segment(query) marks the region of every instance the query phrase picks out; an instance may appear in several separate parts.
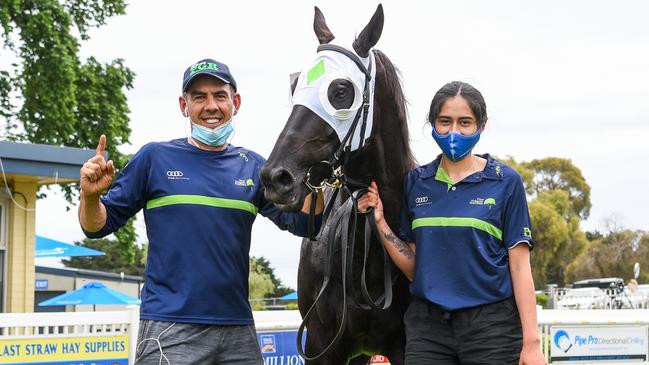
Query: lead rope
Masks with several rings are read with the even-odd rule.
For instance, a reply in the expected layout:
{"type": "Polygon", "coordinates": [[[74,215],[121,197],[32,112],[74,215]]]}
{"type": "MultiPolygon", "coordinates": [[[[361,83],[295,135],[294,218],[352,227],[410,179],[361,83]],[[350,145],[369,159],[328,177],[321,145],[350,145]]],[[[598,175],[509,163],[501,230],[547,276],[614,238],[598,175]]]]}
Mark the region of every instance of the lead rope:
{"type": "Polygon", "coordinates": [[[307,356],[302,345],[304,330],[307,322],[311,316],[320,298],[328,286],[331,276],[331,261],[333,261],[333,248],[336,238],[339,227],[342,232],[348,231],[349,227],[349,217],[354,209],[354,205],[351,196],[337,211],[333,217],[334,223],[329,229],[329,237],[327,250],[330,261],[326,262],[323,282],[320,290],[313,303],[302,320],[297,335],[297,349],[299,354],[307,361],[314,361],[320,358],[330,351],[338,342],[342,335],[346,322],[347,306],[346,283],[346,267],[347,245],[342,245],[341,255],[342,257],[342,280],[343,302],[343,308],[341,322],[335,336],[328,346],[319,354],[311,357],[307,356]]]}

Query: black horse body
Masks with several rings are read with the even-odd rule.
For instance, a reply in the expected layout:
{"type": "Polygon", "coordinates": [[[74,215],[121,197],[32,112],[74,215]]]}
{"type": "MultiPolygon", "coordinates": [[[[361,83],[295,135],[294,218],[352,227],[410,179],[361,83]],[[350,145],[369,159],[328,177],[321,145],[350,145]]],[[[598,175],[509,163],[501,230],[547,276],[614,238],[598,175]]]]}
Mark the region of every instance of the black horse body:
{"type": "MultiPolygon", "coordinates": [[[[363,249],[363,218],[359,213],[357,230],[348,234],[356,236],[353,261],[347,264],[352,267],[352,277],[347,279],[347,293],[343,294],[341,249],[346,243],[338,236],[331,255],[327,243],[332,222],[323,222],[322,232],[316,241],[305,239],[302,243],[298,276],[298,304],[303,317],[312,305],[322,286],[326,263],[331,262],[331,281],[317,304],[307,324],[306,356],[313,356],[322,352],[333,341],[346,309],[347,317],[342,337],[330,351],[310,364],[346,364],[352,359],[353,364],[366,364],[370,354],[386,355],[394,365],[403,364],[405,340],[403,317],[409,298],[407,279],[393,266],[393,304],[387,309],[363,309],[359,305],[363,300],[360,287],[363,249]],[[346,308],[342,308],[344,295],[348,296],[346,308]]],[[[416,166],[409,145],[405,101],[398,76],[393,65],[383,53],[371,49],[380,37],[383,23],[383,12],[380,4],[372,19],[353,44],[355,52],[362,56],[374,51],[376,72],[373,126],[370,137],[362,148],[350,153],[341,169],[350,180],[368,185],[372,181],[376,181],[381,192],[386,220],[394,232],[398,230],[401,211],[404,174],[416,166]]],[[[331,157],[341,143],[334,130],[308,108],[296,104],[261,174],[267,199],[285,210],[299,210],[309,191],[303,182],[309,168],[331,157]]],[[[367,286],[372,298],[379,298],[383,293],[383,251],[378,240],[372,236],[371,249],[365,265],[367,286]]],[[[314,28],[321,44],[334,39],[317,7],[314,28]]],[[[329,217],[333,217],[336,210],[348,196],[342,190],[329,217]]],[[[329,189],[326,196],[333,195],[329,189]]]]}

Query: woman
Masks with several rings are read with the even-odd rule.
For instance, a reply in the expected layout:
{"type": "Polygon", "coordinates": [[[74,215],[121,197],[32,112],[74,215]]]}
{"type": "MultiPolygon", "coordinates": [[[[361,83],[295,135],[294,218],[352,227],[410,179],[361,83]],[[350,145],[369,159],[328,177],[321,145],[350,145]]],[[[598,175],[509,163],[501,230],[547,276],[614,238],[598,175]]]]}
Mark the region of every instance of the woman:
{"type": "Polygon", "coordinates": [[[454,81],[438,90],[431,103],[428,122],[433,126],[432,135],[443,152],[434,161],[407,174],[405,180],[402,222],[399,236],[395,235],[385,221],[377,185],[373,181],[368,192],[358,201],[360,211],[372,208],[384,244],[394,262],[411,282],[412,301],[404,318],[407,336],[406,364],[546,364],[541,351],[536,315],[534,288],[530,264],[530,251],[533,246],[525,192],[521,178],[512,168],[495,160],[489,155],[475,155],[471,153],[486,125],[487,117],[485,101],[479,91],[466,83],[454,81]]]}

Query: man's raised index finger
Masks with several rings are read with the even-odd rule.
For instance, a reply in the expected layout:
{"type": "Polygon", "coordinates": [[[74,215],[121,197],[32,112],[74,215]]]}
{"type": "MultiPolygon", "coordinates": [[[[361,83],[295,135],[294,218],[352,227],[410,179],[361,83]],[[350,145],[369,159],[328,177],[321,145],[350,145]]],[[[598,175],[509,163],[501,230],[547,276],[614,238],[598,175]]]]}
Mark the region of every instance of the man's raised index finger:
{"type": "Polygon", "coordinates": [[[96,149],[96,155],[101,156],[103,156],[105,151],[106,141],[106,136],[102,134],[100,137],[99,142],[96,149]]]}

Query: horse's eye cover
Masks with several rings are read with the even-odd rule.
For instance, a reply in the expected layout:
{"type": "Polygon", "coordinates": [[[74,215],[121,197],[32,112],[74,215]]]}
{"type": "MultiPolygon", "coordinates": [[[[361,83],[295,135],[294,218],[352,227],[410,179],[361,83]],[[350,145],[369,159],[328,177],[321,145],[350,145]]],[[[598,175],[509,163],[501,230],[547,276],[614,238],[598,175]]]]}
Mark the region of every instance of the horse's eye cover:
{"type": "MultiPolygon", "coordinates": [[[[351,59],[345,55],[331,50],[319,51],[314,60],[307,68],[300,73],[292,99],[292,105],[303,105],[312,111],[335,130],[341,142],[350,129],[357,111],[362,105],[362,96],[365,83],[365,75],[351,59]],[[327,93],[328,88],[332,81],[340,78],[349,80],[354,88],[354,100],[349,109],[335,109],[328,100],[327,93]]],[[[351,140],[351,151],[358,148],[362,139],[367,139],[371,133],[373,118],[373,104],[375,72],[376,67],[371,67],[372,75],[369,85],[370,89],[369,98],[370,104],[368,112],[365,136],[360,136],[361,129],[358,125],[351,140]]],[[[374,63],[374,57],[373,52],[369,52],[369,57],[360,59],[367,68],[370,63],[374,63]]]]}

